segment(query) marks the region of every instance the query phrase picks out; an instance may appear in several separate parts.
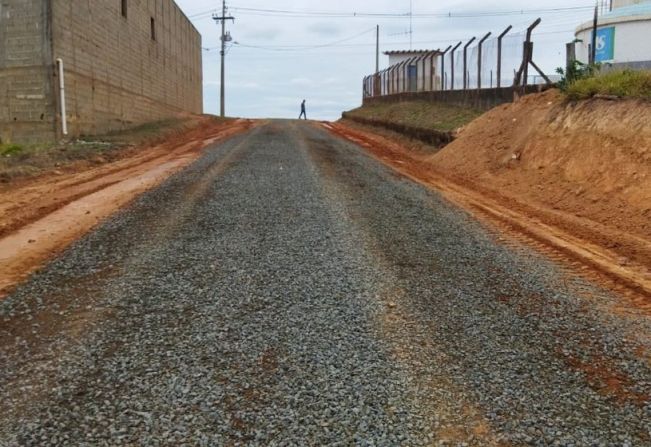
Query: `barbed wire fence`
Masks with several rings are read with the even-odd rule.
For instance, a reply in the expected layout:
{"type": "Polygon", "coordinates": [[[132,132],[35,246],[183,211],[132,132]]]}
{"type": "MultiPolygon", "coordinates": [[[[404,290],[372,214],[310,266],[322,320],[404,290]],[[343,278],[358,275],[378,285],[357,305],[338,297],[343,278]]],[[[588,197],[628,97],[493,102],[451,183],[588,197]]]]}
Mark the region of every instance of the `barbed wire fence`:
{"type": "Polygon", "coordinates": [[[363,81],[363,93],[365,98],[412,92],[445,91],[469,91],[508,87],[516,89],[525,89],[528,85],[549,84],[557,80],[556,76],[543,73],[534,62],[533,55],[534,43],[532,39],[533,30],[542,22],[539,18],[526,29],[514,32],[512,26],[508,27],[499,34],[488,33],[482,36],[476,36],[466,41],[458,42],[443,49],[438,49],[406,59],[383,70],[365,77],[363,81]]]}

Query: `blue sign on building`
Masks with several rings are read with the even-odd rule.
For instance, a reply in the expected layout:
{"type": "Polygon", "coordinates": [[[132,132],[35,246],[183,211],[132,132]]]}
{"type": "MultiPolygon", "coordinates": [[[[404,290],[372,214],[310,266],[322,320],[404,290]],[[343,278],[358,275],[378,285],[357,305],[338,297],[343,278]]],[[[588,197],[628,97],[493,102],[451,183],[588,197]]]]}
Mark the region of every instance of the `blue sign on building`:
{"type": "Polygon", "coordinates": [[[605,28],[597,29],[596,46],[596,53],[595,62],[608,62],[614,60],[615,46],[615,27],[609,27],[605,28]]]}

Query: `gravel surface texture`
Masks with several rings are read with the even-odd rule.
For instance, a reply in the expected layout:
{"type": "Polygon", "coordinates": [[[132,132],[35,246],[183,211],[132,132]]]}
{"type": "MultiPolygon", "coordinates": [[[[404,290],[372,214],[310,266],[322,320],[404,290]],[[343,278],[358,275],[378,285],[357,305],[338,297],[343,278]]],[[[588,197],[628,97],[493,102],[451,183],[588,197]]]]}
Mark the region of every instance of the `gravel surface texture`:
{"type": "Polygon", "coordinates": [[[144,196],[73,246],[0,303],[0,446],[336,445],[403,446],[438,445],[651,446],[651,323],[649,318],[527,248],[505,242],[438,195],[399,176],[365,155],[362,150],[308,123],[276,121],[209,149],[199,161],[144,196]]]}

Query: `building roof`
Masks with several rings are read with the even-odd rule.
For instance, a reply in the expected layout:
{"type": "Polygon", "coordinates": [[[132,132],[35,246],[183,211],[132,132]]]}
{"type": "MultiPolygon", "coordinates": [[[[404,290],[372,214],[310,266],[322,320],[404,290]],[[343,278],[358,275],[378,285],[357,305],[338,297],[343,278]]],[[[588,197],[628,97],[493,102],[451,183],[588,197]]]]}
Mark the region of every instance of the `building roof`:
{"type": "Polygon", "coordinates": [[[383,54],[391,56],[392,55],[398,55],[417,54],[425,54],[435,52],[440,52],[439,48],[436,50],[392,50],[383,52],[383,54]]]}

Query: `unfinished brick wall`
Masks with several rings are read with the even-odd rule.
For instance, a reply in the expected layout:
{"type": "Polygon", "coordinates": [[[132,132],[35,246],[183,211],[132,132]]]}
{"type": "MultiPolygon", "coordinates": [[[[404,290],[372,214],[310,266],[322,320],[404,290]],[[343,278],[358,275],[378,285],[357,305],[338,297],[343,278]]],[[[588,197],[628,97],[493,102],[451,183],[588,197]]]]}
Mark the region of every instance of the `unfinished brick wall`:
{"type": "Polygon", "coordinates": [[[122,10],[122,0],[53,0],[53,56],[64,60],[69,128],[73,135],[102,133],[168,117],[183,112],[202,113],[202,81],[201,36],[172,0],[126,0],[126,17],[122,10]],[[155,36],[151,34],[152,18],[155,36]]]}
{"type": "Polygon", "coordinates": [[[50,70],[51,53],[49,19],[51,11],[49,2],[42,0],[0,0],[0,140],[7,142],[18,140],[29,142],[55,139],[55,121],[52,89],[52,78],[50,70]]]}
{"type": "Polygon", "coordinates": [[[6,140],[23,141],[39,141],[61,137],[61,126],[56,59],[62,58],[65,69],[67,118],[70,137],[99,134],[181,114],[202,112],[202,70],[201,37],[173,0],[39,0],[0,0],[0,96],[0,137],[6,140]]]}

